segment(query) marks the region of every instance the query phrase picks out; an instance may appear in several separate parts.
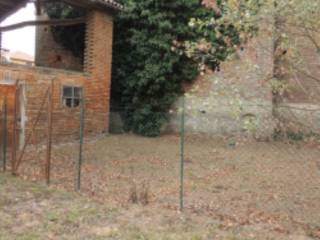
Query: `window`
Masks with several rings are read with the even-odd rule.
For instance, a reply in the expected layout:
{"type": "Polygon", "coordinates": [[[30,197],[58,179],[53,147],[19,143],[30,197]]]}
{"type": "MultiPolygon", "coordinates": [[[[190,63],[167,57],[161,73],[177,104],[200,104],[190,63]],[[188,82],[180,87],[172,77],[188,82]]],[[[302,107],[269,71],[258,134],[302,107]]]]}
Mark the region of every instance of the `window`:
{"type": "Polygon", "coordinates": [[[82,88],[78,87],[63,86],[63,93],[62,97],[63,103],[64,105],[70,108],[74,108],[79,106],[81,101],[82,93],[82,88]]]}

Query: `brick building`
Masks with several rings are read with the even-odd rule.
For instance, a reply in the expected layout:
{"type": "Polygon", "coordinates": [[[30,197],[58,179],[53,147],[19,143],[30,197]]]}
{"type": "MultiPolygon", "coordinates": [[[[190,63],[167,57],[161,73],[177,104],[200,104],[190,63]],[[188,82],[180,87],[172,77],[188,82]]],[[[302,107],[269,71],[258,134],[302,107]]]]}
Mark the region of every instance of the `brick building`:
{"type": "MultiPolygon", "coordinates": [[[[56,26],[62,23],[54,24],[47,19],[42,10],[42,1],[37,1],[37,20],[32,23],[23,23],[27,25],[37,25],[37,34],[35,66],[34,67],[5,63],[0,64],[0,104],[1,106],[5,95],[8,100],[9,124],[12,124],[14,104],[16,106],[18,118],[17,124],[20,146],[31,133],[33,126],[42,110],[45,114],[40,116],[38,123],[33,135],[38,136],[35,140],[43,138],[46,134],[47,119],[46,114],[46,105],[43,110],[43,103],[47,93],[52,85],[53,105],[53,137],[58,138],[68,136],[77,135],[79,128],[79,116],[81,99],[85,96],[85,108],[87,113],[85,118],[86,132],[96,134],[108,131],[108,123],[111,77],[113,28],[113,15],[123,7],[112,0],[65,0],[64,2],[85,11],[85,16],[81,22],[77,18],[78,24],[85,24],[86,31],[84,57],[84,62],[72,56],[69,51],[64,49],[52,40],[50,25],[56,26]]],[[[0,22],[29,2],[24,0],[6,0],[0,2],[0,22]]],[[[1,32],[10,30],[10,26],[1,27],[1,32]]],[[[65,26],[67,21],[63,22],[65,26]]]]}

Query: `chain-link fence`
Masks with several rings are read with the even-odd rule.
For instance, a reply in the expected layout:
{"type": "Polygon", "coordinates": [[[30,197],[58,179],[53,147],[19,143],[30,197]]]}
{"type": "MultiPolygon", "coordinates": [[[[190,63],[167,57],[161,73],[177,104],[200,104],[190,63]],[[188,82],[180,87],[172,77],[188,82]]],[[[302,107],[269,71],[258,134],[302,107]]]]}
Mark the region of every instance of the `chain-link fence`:
{"type": "Polygon", "coordinates": [[[62,175],[71,182],[74,188],[80,190],[81,176],[82,149],[84,136],[85,112],[84,96],[80,98],[73,110],[66,110],[70,114],[59,114],[60,109],[57,100],[54,96],[53,83],[48,85],[46,90],[42,91],[35,105],[31,113],[23,109],[24,104],[21,95],[21,85],[17,82],[16,86],[11,86],[14,91],[7,91],[1,96],[0,121],[0,144],[1,152],[0,156],[2,171],[10,171],[13,175],[17,175],[27,180],[36,181],[42,181],[48,184],[53,183],[62,175]],[[59,154],[60,158],[54,158],[56,161],[53,162],[53,151],[60,145],[67,145],[68,142],[77,145],[74,155],[77,156],[75,160],[71,162],[64,158],[64,153],[59,154]],[[61,121],[67,126],[71,121],[72,129],[61,130],[61,121]],[[24,122],[28,117],[28,125],[24,122]],[[68,169],[69,171],[61,171],[61,169],[68,169]]]}
{"type": "MultiPolygon", "coordinates": [[[[242,224],[258,222],[277,231],[292,231],[299,229],[310,232],[310,236],[318,231],[317,225],[319,221],[320,197],[320,159],[319,136],[315,126],[311,132],[292,124],[297,118],[281,118],[281,138],[278,131],[260,131],[271,128],[265,121],[260,122],[259,118],[253,115],[245,114],[244,118],[235,116],[229,117],[201,112],[197,115],[188,109],[188,101],[183,108],[181,104],[176,110],[165,114],[169,122],[162,130],[159,137],[143,137],[127,131],[122,117],[128,115],[119,111],[110,113],[110,134],[93,135],[89,136],[85,134],[85,126],[81,120],[92,113],[81,107],[76,114],[79,121],[78,130],[69,140],[50,142],[50,130],[42,142],[35,144],[26,140],[25,148],[16,148],[17,159],[21,158],[21,164],[15,172],[28,180],[45,181],[48,177],[48,156],[50,161],[50,185],[69,190],[79,189],[81,180],[81,192],[99,202],[107,203],[113,206],[127,206],[133,204],[138,204],[176,210],[183,209],[216,217],[231,224],[242,224]],[[231,122],[238,127],[235,131],[231,128],[224,129],[220,122],[231,122]],[[210,131],[216,123],[218,131],[210,131]],[[199,130],[199,123],[202,130],[208,128],[208,132],[199,130]],[[199,118],[205,116],[205,121],[199,118]],[[204,122],[210,123],[204,127],[204,122]]],[[[42,127],[53,129],[52,138],[54,138],[55,118],[51,121],[48,112],[50,108],[50,98],[46,95],[43,110],[39,111],[40,117],[46,125],[41,127],[36,124],[35,129],[42,127]]],[[[7,159],[12,160],[11,151],[8,147],[7,159]]],[[[2,129],[6,122],[4,117],[1,118],[2,129]]],[[[272,124],[273,130],[280,124],[272,124]]],[[[40,135],[34,135],[33,138],[40,139],[40,135]]],[[[2,140],[2,163],[4,149],[2,140]]],[[[0,116],[4,116],[3,108],[0,116]]],[[[2,131],[1,140],[5,136],[2,131]]],[[[309,123],[304,120],[304,125],[309,123]]]]}

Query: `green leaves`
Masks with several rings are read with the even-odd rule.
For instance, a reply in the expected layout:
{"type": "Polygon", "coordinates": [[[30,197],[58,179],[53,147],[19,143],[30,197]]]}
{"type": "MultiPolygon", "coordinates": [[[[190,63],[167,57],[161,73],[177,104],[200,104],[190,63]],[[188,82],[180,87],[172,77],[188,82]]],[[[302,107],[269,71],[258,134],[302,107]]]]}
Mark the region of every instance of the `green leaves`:
{"type": "Polygon", "coordinates": [[[182,41],[193,38],[194,34],[188,27],[190,17],[193,16],[198,9],[202,8],[200,1],[195,0],[183,1],[176,1],[152,0],[140,1],[124,0],[125,10],[116,20],[115,41],[115,47],[113,83],[113,98],[122,108],[124,112],[123,116],[125,121],[127,130],[147,136],[156,136],[160,134],[162,126],[166,123],[168,119],[167,112],[182,91],[182,83],[186,81],[192,81],[198,73],[197,65],[193,60],[189,59],[181,52],[172,51],[173,42],[182,41]]]}
{"type": "Polygon", "coordinates": [[[161,129],[168,119],[167,113],[177,98],[183,92],[182,83],[193,81],[199,73],[199,63],[204,62],[214,69],[231,53],[229,45],[239,44],[239,36],[234,26],[221,24],[216,28],[216,22],[222,17],[210,8],[204,8],[201,0],[175,0],[171,1],[159,0],[146,0],[142,1],[130,0],[122,0],[126,10],[116,19],[113,75],[112,98],[114,102],[124,110],[123,115],[127,130],[147,136],[156,136],[160,134],[161,129]],[[203,48],[198,48],[200,42],[204,43],[203,48]]]}
{"type": "MultiPolygon", "coordinates": [[[[202,0],[174,0],[170,1],[164,0],[118,0],[125,6],[125,10],[115,17],[115,29],[112,92],[112,105],[123,111],[123,117],[127,130],[147,136],[157,136],[168,119],[167,113],[183,90],[182,84],[193,81],[202,69],[204,64],[214,69],[218,68],[221,61],[225,60],[233,50],[233,46],[240,43],[240,38],[238,32],[240,28],[233,24],[225,22],[224,14],[228,12],[227,7],[223,5],[226,1],[217,1],[215,10],[203,7],[202,0]]],[[[83,56],[84,42],[84,26],[78,27],[53,27],[52,31],[56,41],[73,52],[77,56],[83,56]]],[[[66,18],[83,16],[84,12],[61,3],[47,4],[47,12],[51,18],[66,18]]],[[[235,19],[243,11],[241,9],[240,13],[236,13],[235,19]]],[[[243,2],[260,1],[258,0],[249,0],[243,2]]]]}

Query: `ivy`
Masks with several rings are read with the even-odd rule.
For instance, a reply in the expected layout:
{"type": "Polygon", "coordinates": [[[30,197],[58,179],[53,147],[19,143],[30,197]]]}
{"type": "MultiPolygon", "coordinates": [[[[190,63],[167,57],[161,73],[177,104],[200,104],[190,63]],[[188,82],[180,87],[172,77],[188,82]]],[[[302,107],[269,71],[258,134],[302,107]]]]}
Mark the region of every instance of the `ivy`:
{"type": "MultiPolygon", "coordinates": [[[[225,60],[232,51],[229,47],[239,44],[238,32],[232,25],[224,24],[217,25],[213,24],[198,28],[190,28],[190,19],[221,19],[221,14],[203,6],[201,0],[120,0],[125,9],[115,17],[115,29],[112,88],[112,106],[120,108],[125,125],[126,130],[146,136],[158,136],[168,120],[168,111],[184,91],[183,84],[192,82],[197,76],[202,62],[216,70],[221,62],[225,60]],[[193,43],[209,42],[210,48],[200,49],[196,47],[192,48],[193,43]],[[197,57],[190,53],[190,49],[197,49],[197,57]]],[[[80,39],[84,39],[84,33],[83,26],[69,28],[63,27],[53,27],[53,33],[57,42],[69,49],[76,55],[83,53],[84,44],[80,39]]],[[[84,14],[81,10],[75,9],[62,4],[47,5],[47,12],[51,18],[63,18],[78,17],[84,14]]]]}
{"type": "MultiPolygon", "coordinates": [[[[122,0],[126,10],[117,17],[115,24],[115,43],[113,73],[112,99],[117,102],[123,112],[123,118],[127,130],[147,136],[158,136],[168,120],[168,111],[183,92],[183,84],[192,82],[199,73],[199,60],[185,54],[188,44],[201,39],[205,39],[215,45],[217,50],[215,55],[205,62],[214,69],[218,68],[220,63],[230,54],[228,44],[222,39],[218,39],[216,32],[209,29],[200,29],[194,30],[188,26],[191,18],[220,18],[220,16],[210,9],[204,8],[200,0],[176,0],[172,1],[160,0],[146,0],[142,1],[128,0],[122,0]]],[[[237,44],[239,40],[238,35],[231,26],[221,27],[221,34],[231,36],[233,44],[237,44]]]]}

